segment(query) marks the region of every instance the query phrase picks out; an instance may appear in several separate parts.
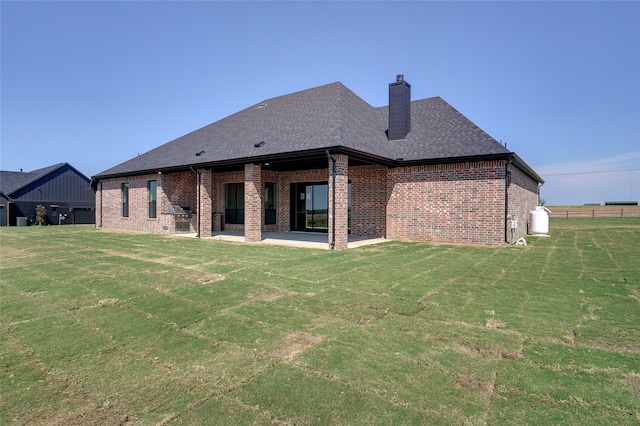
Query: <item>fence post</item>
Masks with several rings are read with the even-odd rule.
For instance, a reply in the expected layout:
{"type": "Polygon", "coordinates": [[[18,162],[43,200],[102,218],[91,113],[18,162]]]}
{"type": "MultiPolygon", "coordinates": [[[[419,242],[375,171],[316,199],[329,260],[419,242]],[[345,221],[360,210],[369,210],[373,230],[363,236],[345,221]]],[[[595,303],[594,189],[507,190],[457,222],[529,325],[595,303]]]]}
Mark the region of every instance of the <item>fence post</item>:
{"type": "Polygon", "coordinates": [[[569,212],[567,209],[566,214],[566,219],[570,218],[569,217],[569,212]]]}
{"type": "Polygon", "coordinates": [[[623,213],[624,209],[621,209],[621,216],[619,217],[623,218],[623,213]]]}
{"type": "Polygon", "coordinates": [[[596,218],[595,217],[595,210],[592,210],[592,219],[596,218]]]}

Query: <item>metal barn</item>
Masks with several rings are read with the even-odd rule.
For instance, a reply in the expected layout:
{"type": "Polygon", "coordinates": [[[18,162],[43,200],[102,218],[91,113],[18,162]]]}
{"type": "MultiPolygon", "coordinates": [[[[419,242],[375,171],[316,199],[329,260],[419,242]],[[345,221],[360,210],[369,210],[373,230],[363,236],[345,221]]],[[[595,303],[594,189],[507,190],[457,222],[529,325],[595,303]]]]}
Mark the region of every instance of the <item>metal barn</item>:
{"type": "Polygon", "coordinates": [[[68,163],[60,163],[51,166],[29,172],[0,171],[0,226],[28,225],[35,223],[36,206],[40,204],[44,206],[47,212],[46,222],[53,225],[64,224],[95,224],[95,192],[91,186],[90,179],[68,163]]]}

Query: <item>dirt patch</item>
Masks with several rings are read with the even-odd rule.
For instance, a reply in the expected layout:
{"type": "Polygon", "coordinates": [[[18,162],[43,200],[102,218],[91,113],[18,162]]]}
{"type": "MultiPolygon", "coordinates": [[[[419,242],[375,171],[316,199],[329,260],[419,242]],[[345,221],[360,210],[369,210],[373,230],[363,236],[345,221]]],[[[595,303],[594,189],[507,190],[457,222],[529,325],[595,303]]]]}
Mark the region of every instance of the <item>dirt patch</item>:
{"type": "Polygon", "coordinates": [[[499,329],[504,328],[506,327],[506,323],[504,322],[492,319],[488,319],[486,322],[486,327],[489,328],[495,329],[497,328],[499,329]]]}
{"type": "Polygon", "coordinates": [[[514,350],[503,348],[493,348],[487,349],[474,347],[462,342],[455,342],[455,350],[458,352],[471,357],[481,357],[481,358],[498,356],[503,359],[512,360],[516,360],[522,357],[522,350],[514,350]]]}
{"type": "Polygon", "coordinates": [[[280,358],[284,362],[289,362],[297,357],[307,350],[321,343],[325,339],[321,336],[316,336],[306,333],[292,333],[288,335],[279,343],[278,348],[275,352],[275,355],[280,358]]]}
{"type": "Polygon", "coordinates": [[[502,349],[498,351],[502,359],[515,360],[522,358],[522,351],[520,350],[510,350],[502,349]]]}
{"type": "Polygon", "coordinates": [[[194,284],[203,285],[207,285],[227,279],[226,275],[217,274],[201,273],[195,273],[187,275],[181,276],[181,278],[187,281],[193,282],[194,284]]]}
{"type": "Polygon", "coordinates": [[[164,293],[168,293],[172,290],[170,288],[162,286],[156,285],[157,286],[152,286],[153,289],[159,292],[164,293]]]}
{"type": "Polygon", "coordinates": [[[103,299],[99,300],[98,305],[102,307],[107,306],[115,305],[118,301],[118,298],[105,298],[107,299],[103,299]]]}
{"type": "Polygon", "coordinates": [[[269,302],[274,301],[282,297],[284,295],[281,293],[271,293],[253,294],[251,293],[247,295],[247,302],[261,301],[265,301],[269,302]]]}
{"type": "Polygon", "coordinates": [[[487,393],[492,394],[494,390],[494,384],[490,382],[485,382],[477,380],[469,376],[461,374],[455,374],[454,377],[457,386],[465,388],[476,389],[487,393]]]}
{"type": "Polygon", "coordinates": [[[314,326],[320,327],[341,321],[341,319],[336,317],[330,316],[323,316],[316,318],[313,322],[314,326]]]}
{"type": "Polygon", "coordinates": [[[628,374],[624,374],[622,377],[622,381],[627,383],[631,385],[636,388],[640,388],[640,374],[632,373],[628,374]]]}

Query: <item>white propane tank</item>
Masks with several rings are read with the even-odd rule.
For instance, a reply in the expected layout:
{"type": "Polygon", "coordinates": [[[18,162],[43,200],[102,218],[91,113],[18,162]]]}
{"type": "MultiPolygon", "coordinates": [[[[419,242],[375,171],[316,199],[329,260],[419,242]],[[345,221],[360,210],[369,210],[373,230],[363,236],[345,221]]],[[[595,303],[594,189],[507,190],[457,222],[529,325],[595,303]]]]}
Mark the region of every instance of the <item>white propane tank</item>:
{"type": "Polygon", "coordinates": [[[548,212],[550,212],[546,207],[542,206],[536,206],[531,212],[531,231],[530,229],[532,235],[544,235],[548,234],[549,230],[549,217],[548,212]]]}

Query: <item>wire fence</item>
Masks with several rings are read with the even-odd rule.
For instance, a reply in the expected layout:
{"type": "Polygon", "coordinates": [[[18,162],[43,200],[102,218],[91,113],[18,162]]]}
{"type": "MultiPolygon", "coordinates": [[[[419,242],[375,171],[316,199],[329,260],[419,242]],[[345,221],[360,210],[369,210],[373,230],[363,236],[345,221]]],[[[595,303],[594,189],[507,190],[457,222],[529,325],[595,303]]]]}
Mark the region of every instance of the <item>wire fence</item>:
{"type": "Polygon", "coordinates": [[[617,217],[621,218],[630,217],[640,217],[640,207],[630,207],[621,208],[623,207],[615,208],[610,207],[604,208],[595,208],[581,207],[579,208],[551,208],[551,213],[548,215],[552,218],[561,218],[565,219],[574,218],[581,218],[617,217]]]}

